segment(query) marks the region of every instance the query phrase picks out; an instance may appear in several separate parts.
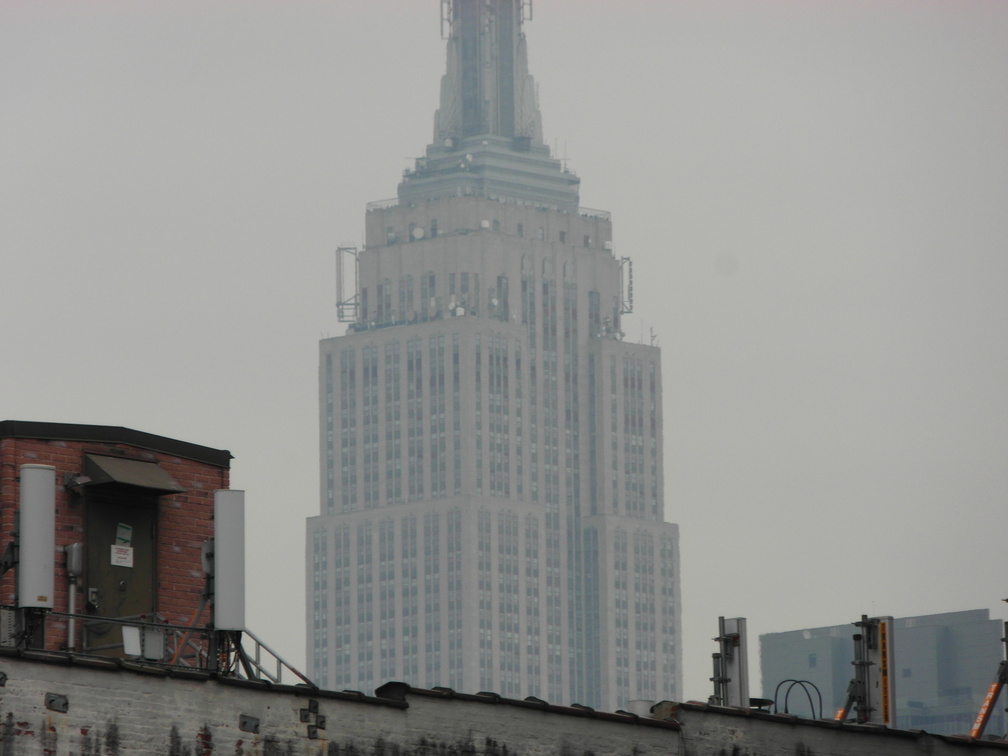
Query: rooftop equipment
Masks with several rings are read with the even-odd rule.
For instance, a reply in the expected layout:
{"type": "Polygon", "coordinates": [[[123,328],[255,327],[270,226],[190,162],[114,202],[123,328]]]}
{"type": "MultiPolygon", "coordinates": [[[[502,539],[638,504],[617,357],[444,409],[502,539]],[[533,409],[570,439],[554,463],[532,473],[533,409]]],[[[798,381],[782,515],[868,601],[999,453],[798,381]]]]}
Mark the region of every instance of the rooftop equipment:
{"type": "Polygon", "coordinates": [[[856,720],[858,724],[870,723],[894,726],[896,721],[896,703],[893,677],[891,671],[894,665],[894,622],[892,617],[881,617],[869,618],[863,614],[861,621],[853,624],[862,630],[853,635],[855,677],[849,683],[846,703],[835,715],[836,721],[845,721],[853,708],[856,713],[856,720]]]}
{"type": "Polygon", "coordinates": [[[714,639],[719,645],[720,651],[712,655],[714,675],[711,679],[714,684],[714,693],[709,702],[716,705],[746,708],[750,707],[748,671],[748,662],[745,618],[731,618],[727,619],[722,616],[719,620],[719,636],[714,639]]]}
{"type": "MultiPolygon", "coordinates": [[[[983,736],[985,729],[999,697],[1001,690],[1008,685],[1008,660],[1002,660],[982,704],[970,733],[971,738],[978,739],[983,736]]],[[[1002,639],[1006,647],[1006,655],[1008,655],[1008,621],[1004,626],[1004,635],[1002,639]]]]}

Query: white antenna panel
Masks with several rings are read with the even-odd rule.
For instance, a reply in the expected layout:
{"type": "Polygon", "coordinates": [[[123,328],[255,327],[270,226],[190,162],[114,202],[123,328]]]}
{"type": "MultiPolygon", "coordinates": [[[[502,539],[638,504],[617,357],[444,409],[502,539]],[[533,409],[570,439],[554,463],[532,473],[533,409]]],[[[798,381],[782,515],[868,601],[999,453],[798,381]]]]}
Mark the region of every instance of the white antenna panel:
{"type": "Polygon", "coordinates": [[[245,561],[244,490],[215,490],[214,497],[215,537],[214,550],[214,625],[216,630],[245,631],[245,561]]]}
{"type": "Polygon", "coordinates": [[[19,563],[17,567],[18,587],[18,605],[23,608],[41,608],[52,609],[54,605],[55,528],[55,470],[54,466],[27,464],[20,467],[20,534],[19,563]]]}

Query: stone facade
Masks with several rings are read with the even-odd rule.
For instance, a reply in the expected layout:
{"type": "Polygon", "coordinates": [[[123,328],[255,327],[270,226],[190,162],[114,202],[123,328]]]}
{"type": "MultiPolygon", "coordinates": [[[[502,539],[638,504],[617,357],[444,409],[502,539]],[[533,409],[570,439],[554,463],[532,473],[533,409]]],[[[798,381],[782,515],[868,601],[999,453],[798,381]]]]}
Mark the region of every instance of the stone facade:
{"type": "Polygon", "coordinates": [[[526,64],[521,2],[458,0],[452,3],[448,63],[434,141],[399,186],[398,199],[368,206],[365,247],[358,256],[356,315],[346,335],[320,342],[321,511],[307,523],[308,674],[323,686],[369,691],[388,680],[521,697],[529,695],[615,711],[634,699],[677,698],[681,690],[678,527],[664,521],[661,364],[658,347],[624,342],[620,321],[630,306],[626,262],[613,253],[610,214],[579,208],[577,178],[551,157],[542,137],[526,64]]]}

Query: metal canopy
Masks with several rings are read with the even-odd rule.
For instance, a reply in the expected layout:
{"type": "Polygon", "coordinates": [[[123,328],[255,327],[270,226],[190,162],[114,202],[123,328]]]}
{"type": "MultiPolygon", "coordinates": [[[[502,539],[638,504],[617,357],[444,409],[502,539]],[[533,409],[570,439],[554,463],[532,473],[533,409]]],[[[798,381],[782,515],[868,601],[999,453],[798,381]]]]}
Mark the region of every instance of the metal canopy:
{"type": "Polygon", "coordinates": [[[166,495],[184,492],[186,489],[181,486],[165,471],[155,463],[130,459],[92,454],[84,454],[84,475],[91,479],[84,485],[91,486],[114,484],[127,485],[145,489],[158,495],[166,495]]]}

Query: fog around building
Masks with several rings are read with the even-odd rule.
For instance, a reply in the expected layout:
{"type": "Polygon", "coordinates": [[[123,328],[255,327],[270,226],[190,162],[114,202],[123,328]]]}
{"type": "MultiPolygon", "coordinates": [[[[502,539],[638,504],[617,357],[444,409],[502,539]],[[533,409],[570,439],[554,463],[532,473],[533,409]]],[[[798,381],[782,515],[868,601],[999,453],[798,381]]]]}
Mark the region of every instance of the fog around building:
{"type": "MultiPolygon", "coordinates": [[[[1008,619],[1008,463],[1008,5],[997,0],[644,1],[540,0],[526,28],[547,141],[581,179],[582,206],[613,211],[615,254],[634,259],[634,307],[625,338],[661,344],[663,360],[667,518],[681,526],[685,694],[706,699],[718,615],[747,617],[753,658],[759,633],[852,622],[865,613],[901,616],[979,608],[1008,619]]],[[[335,312],[334,248],[362,242],[365,203],[394,196],[402,172],[430,141],[445,55],[435,0],[61,2],[10,0],[0,5],[0,248],[3,324],[0,334],[0,419],[119,425],[233,452],[232,487],[246,489],[249,627],[290,661],[305,668],[304,518],[319,512],[317,360],[319,338],[343,333],[335,312]]]]}

